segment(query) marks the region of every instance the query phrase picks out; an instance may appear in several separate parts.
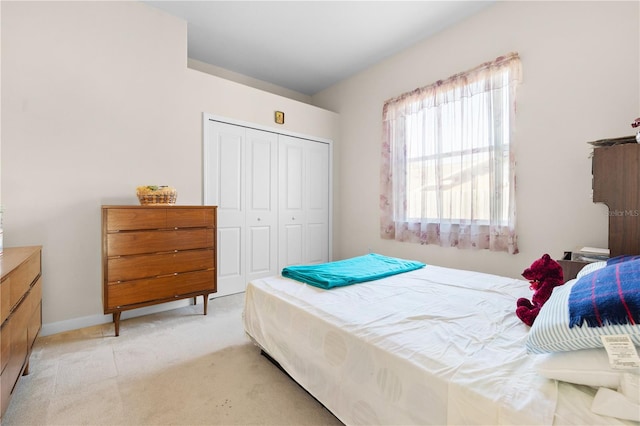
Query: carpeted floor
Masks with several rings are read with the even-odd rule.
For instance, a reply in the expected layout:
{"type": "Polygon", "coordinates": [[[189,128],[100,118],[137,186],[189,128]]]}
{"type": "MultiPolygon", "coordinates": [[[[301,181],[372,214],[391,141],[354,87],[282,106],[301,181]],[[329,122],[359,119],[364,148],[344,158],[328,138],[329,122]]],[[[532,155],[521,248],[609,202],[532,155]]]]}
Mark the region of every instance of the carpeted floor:
{"type": "Polygon", "coordinates": [[[119,338],[114,336],[113,326],[109,324],[38,338],[31,357],[30,374],[21,378],[2,421],[2,425],[248,425],[342,425],[335,417],[263,356],[244,334],[241,317],[244,298],[241,294],[214,299],[209,302],[208,316],[202,315],[202,304],[122,321],[119,338]]]}

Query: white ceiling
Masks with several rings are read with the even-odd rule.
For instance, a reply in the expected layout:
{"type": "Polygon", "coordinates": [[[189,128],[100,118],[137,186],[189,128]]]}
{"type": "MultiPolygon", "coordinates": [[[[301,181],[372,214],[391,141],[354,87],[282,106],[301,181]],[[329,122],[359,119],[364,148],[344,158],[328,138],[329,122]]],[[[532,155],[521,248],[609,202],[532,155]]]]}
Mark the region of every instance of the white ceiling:
{"type": "Polygon", "coordinates": [[[212,1],[146,1],[144,2],[185,20],[188,28],[188,54],[190,58],[308,95],[312,95],[350,76],[423,40],[492,4],[496,0],[446,1],[212,1]]]}

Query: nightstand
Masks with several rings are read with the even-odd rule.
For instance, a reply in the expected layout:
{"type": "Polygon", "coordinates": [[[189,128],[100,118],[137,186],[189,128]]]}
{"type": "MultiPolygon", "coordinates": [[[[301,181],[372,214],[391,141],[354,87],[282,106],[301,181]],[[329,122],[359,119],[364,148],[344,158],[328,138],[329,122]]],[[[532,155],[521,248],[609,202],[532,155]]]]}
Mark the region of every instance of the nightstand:
{"type": "Polygon", "coordinates": [[[590,263],[590,262],[570,260],[571,259],[561,259],[556,261],[561,265],[563,272],[564,281],[566,282],[572,279],[576,278],[577,274],[582,268],[590,263]]]}

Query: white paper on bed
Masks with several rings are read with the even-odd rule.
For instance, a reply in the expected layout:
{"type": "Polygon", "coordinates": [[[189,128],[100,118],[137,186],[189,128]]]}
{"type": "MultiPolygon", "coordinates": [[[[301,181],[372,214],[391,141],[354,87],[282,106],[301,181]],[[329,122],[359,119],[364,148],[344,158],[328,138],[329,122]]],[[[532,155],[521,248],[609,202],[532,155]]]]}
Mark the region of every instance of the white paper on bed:
{"type": "Polygon", "coordinates": [[[526,281],[473,272],[430,266],[422,269],[376,281],[328,290],[323,290],[281,277],[258,279],[247,287],[244,318],[245,330],[262,348],[279,362],[289,374],[346,424],[553,424],[557,398],[557,382],[540,377],[533,367],[533,355],[526,354],[525,345],[528,329],[514,314],[516,298],[532,296],[526,281]]]}

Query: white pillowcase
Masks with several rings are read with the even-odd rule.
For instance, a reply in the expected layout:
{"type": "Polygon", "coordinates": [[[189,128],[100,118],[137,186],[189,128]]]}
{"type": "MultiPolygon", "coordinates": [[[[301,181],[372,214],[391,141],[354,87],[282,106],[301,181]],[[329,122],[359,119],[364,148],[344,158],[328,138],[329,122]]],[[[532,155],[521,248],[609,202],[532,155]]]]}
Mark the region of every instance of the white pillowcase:
{"type": "Polygon", "coordinates": [[[583,276],[595,271],[599,269],[601,269],[607,266],[607,262],[605,261],[596,261],[598,262],[593,262],[586,265],[577,273],[576,278],[576,279],[580,279],[583,276]]]}
{"type": "Polygon", "coordinates": [[[640,381],[640,368],[619,370],[611,368],[608,360],[608,356],[604,348],[597,348],[537,355],[535,361],[535,367],[538,373],[544,377],[571,383],[596,387],[604,387],[616,389],[620,386],[622,376],[626,374],[634,374],[640,381]]]}

